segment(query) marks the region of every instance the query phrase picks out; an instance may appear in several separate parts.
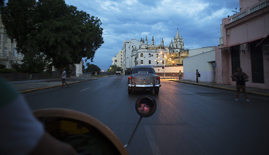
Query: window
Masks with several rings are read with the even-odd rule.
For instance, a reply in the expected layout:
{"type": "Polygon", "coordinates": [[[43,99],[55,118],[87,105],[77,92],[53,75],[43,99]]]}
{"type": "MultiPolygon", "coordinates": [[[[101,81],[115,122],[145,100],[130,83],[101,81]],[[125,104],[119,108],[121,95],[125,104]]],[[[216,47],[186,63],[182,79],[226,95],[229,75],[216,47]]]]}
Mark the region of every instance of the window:
{"type": "Polygon", "coordinates": [[[162,58],[164,58],[164,54],[162,54],[162,58]]]}
{"type": "Polygon", "coordinates": [[[141,64],[143,64],[143,60],[141,60],[141,64]]]}
{"type": "Polygon", "coordinates": [[[142,54],[141,52],[140,57],[143,57],[143,53],[142,54]]]}
{"type": "Polygon", "coordinates": [[[160,57],[158,56],[160,55],[156,54],[156,58],[160,57]]]}
{"type": "Polygon", "coordinates": [[[7,56],[7,48],[5,48],[4,51],[4,56],[7,56]]]}
{"type": "Polygon", "coordinates": [[[151,60],[149,60],[149,64],[151,64],[151,60]]]}
{"type": "Polygon", "coordinates": [[[158,61],[156,61],[156,64],[158,64],[158,61]]]}
{"type": "Polygon", "coordinates": [[[164,64],[164,60],[162,60],[162,64],[164,64]]]}
{"type": "Polygon", "coordinates": [[[17,56],[17,52],[16,48],[13,48],[13,56],[17,56]]]}

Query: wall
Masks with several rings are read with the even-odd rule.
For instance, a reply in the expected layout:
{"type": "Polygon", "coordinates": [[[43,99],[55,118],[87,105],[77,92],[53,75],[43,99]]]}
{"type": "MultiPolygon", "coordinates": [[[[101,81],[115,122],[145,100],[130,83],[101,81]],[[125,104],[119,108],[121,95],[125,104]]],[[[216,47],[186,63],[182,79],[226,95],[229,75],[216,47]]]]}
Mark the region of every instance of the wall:
{"type": "Polygon", "coordinates": [[[240,5],[240,9],[243,10],[250,6],[251,6],[261,1],[262,0],[240,0],[239,5],[240,5]]]}
{"type": "Polygon", "coordinates": [[[231,74],[229,74],[230,72],[230,67],[231,63],[229,59],[230,55],[229,51],[227,50],[221,50],[219,46],[215,48],[215,60],[217,65],[216,66],[216,83],[219,84],[228,84],[231,74]]]}
{"type": "Polygon", "coordinates": [[[214,62],[215,60],[215,50],[208,52],[199,54],[194,56],[188,57],[183,59],[184,65],[183,63],[184,73],[184,80],[187,80],[196,81],[196,69],[198,69],[198,70],[201,75],[201,76],[199,79],[199,81],[208,82],[214,82],[214,76],[213,67],[211,62],[214,62]]]}
{"type": "Polygon", "coordinates": [[[165,73],[165,77],[168,78],[176,77],[177,79],[179,76],[179,70],[181,70],[183,78],[184,76],[184,72],[182,64],[181,66],[169,66],[164,68],[164,69],[161,67],[156,67],[158,66],[153,67],[155,71],[156,74],[160,76],[163,76],[165,73]]]}
{"type": "Polygon", "coordinates": [[[79,77],[83,75],[82,66],[83,68],[83,62],[82,60],[79,64],[75,64],[76,70],[76,76],[79,77]]]}
{"type": "Polygon", "coordinates": [[[207,52],[214,50],[215,50],[215,46],[211,46],[213,47],[206,47],[195,49],[190,49],[189,52],[189,57],[199,54],[207,52]]]}
{"type": "MultiPolygon", "coordinates": [[[[216,60],[217,64],[216,73],[216,80],[217,84],[228,84],[235,85],[235,83],[231,78],[232,73],[231,56],[230,50],[229,50],[231,46],[239,45],[241,46],[240,53],[240,65],[243,71],[249,76],[249,80],[246,84],[247,87],[254,87],[268,89],[269,87],[269,61],[266,59],[269,57],[264,54],[263,57],[264,79],[264,83],[252,83],[251,54],[250,49],[247,48],[248,44],[253,41],[267,37],[269,34],[269,6],[266,7],[251,13],[235,21],[231,22],[231,20],[234,16],[227,18],[222,19],[222,27],[221,32],[223,35],[223,41],[224,45],[220,46],[215,49],[216,53],[216,60]]],[[[263,2],[259,0],[240,0],[240,7],[247,7],[243,9],[248,9],[254,6],[263,2]]],[[[236,16],[241,13],[238,13],[236,16]]],[[[245,10],[241,11],[244,12],[245,10]]]]}

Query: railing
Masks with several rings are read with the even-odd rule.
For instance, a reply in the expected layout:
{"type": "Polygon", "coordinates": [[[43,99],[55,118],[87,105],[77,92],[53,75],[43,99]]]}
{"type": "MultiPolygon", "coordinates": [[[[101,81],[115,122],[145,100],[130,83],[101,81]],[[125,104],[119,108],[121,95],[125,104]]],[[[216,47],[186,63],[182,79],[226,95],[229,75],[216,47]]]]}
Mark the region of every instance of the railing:
{"type": "Polygon", "coordinates": [[[229,22],[233,22],[237,20],[242,18],[247,15],[262,9],[269,5],[269,0],[264,0],[266,1],[260,2],[259,3],[252,6],[244,10],[243,10],[237,14],[231,17],[230,19],[231,21],[229,22]]]}
{"type": "Polygon", "coordinates": [[[250,9],[250,13],[252,13],[261,9],[267,6],[268,6],[269,2],[268,4],[268,0],[265,1],[251,8],[250,9]]]}
{"type": "MultiPolygon", "coordinates": [[[[0,73],[0,76],[8,80],[9,81],[15,81],[32,80],[49,79],[59,78],[59,79],[61,78],[61,74],[59,72],[55,71],[56,72],[52,72],[52,74],[46,73],[38,73],[34,74],[26,73],[0,73]]],[[[67,74],[67,77],[70,77],[70,74],[67,74]]]]}
{"type": "Polygon", "coordinates": [[[231,19],[231,22],[235,21],[245,16],[246,16],[246,11],[236,16],[231,19]]]}

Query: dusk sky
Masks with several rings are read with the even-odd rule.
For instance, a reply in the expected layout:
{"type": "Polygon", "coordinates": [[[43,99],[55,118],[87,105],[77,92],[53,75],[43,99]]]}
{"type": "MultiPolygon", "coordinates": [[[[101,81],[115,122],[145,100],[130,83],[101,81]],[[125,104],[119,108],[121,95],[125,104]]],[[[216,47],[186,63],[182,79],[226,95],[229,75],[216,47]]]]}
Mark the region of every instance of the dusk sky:
{"type": "Polygon", "coordinates": [[[104,43],[96,52],[93,62],[89,62],[98,66],[103,70],[107,70],[112,62],[112,57],[114,56],[122,49],[124,41],[134,39],[138,40],[147,36],[150,45],[152,36],[154,36],[155,42],[156,45],[161,43],[161,38],[163,38],[165,46],[167,47],[176,34],[178,28],[181,37],[182,35],[185,48],[192,49],[210,46],[216,46],[219,44],[220,32],[220,25],[223,18],[233,15],[236,7],[239,8],[239,0],[228,0],[224,1],[208,0],[153,0],[149,1],[139,0],[79,0],[65,0],[66,4],[76,6],[80,10],[86,12],[92,16],[98,17],[102,23],[104,43]]]}

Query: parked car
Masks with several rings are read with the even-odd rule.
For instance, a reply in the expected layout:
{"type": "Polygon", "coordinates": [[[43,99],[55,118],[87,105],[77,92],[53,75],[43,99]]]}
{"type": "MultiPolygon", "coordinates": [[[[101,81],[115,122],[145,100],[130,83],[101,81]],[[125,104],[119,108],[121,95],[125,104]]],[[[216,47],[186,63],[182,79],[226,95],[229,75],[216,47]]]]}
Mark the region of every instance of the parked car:
{"type": "Polygon", "coordinates": [[[152,66],[134,66],[131,70],[131,74],[128,78],[128,93],[130,94],[135,90],[146,90],[148,89],[157,94],[159,93],[159,89],[161,86],[160,81],[160,77],[156,75],[155,76],[155,72],[152,66]]]}

